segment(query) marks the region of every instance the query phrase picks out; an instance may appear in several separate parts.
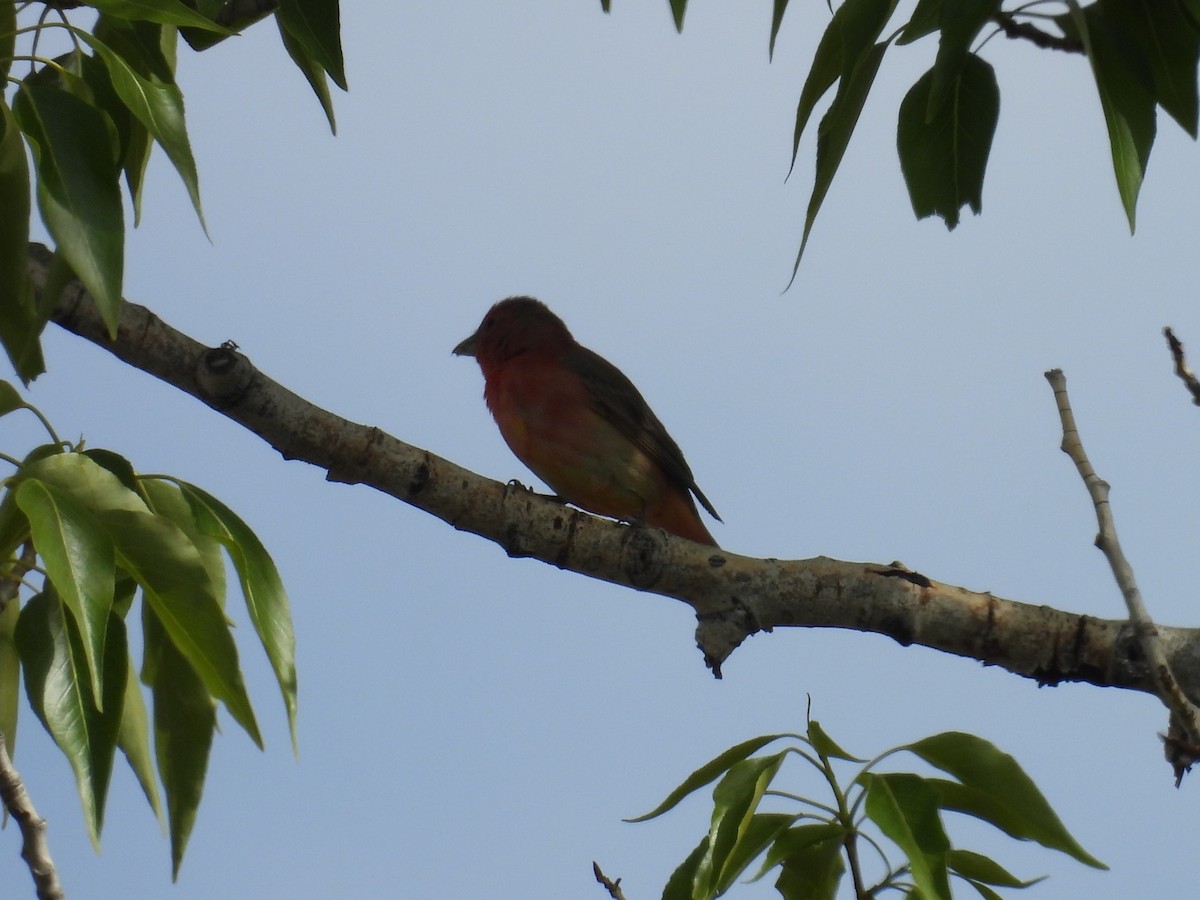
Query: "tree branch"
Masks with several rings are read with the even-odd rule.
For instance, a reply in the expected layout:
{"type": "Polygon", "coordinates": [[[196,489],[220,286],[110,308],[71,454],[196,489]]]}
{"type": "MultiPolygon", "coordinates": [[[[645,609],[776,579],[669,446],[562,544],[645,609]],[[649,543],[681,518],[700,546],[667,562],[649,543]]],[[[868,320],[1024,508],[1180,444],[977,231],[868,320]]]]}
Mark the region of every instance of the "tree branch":
{"type": "Polygon", "coordinates": [[[1200,382],[1187,364],[1183,344],[1175,335],[1169,326],[1164,328],[1163,333],[1167,340],[1172,356],[1175,374],[1183,381],[1186,388],[1192,396],[1193,405],[1200,405],[1200,382]]]}
{"type": "MultiPolygon", "coordinates": [[[[1055,369],[1044,373],[1053,390],[1062,425],[1063,436],[1061,448],[1073,461],[1093,502],[1099,527],[1096,545],[1108,560],[1118,587],[1124,599],[1134,631],[1152,675],[1156,693],[1171,712],[1172,720],[1192,747],[1200,745],[1200,710],[1189,700],[1174,674],[1159,639],[1159,633],[1145,606],[1131,566],[1121,549],[1109,500],[1109,485],[1097,475],[1086,454],[1073,415],[1067,393],[1065,376],[1061,370],[1055,369]]],[[[1174,760],[1177,786],[1184,771],[1190,768],[1192,760],[1187,753],[1174,760]]]]}
{"type": "Polygon", "coordinates": [[[46,822],[37,813],[25,789],[23,782],[8,753],[4,734],[0,732],[0,802],[17,823],[23,838],[22,857],[27,863],[33,878],[39,900],[63,900],[65,894],[59,881],[56,868],[51,857],[46,836],[46,822]]]}
{"type": "Polygon", "coordinates": [[[606,888],[612,900],[626,900],[620,886],[620,877],[614,880],[607,877],[602,871],[597,863],[593,861],[593,873],[596,881],[606,888]]]}
{"type": "MultiPolygon", "coordinates": [[[[785,626],[844,628],[887,635],[903,645],[918,644],[1002,667],[1043,684],[1075,681],[1156,693],[1156,687],[1132,627],[1125,621],[1103,620],[1009,600],[937,582],[900,565],[845,562],[821,557],[803,560],[756,559],[702,546],[652,528],[632,527],[598,518],[526,490],[487,479],[372,427],[354,423],[312,405],[264,375],[230,345],[210,350],[170,327],[144,307],[125,302],[116,341],[109,341],[92,300],[75,282],[64,292],[52,317],[59,325],[100,345],[119,358],[183,390],[264,439],[287,459],[299,459],[326,470],[328,481],[366,484],[501,546],[510,556],[535,558],[559,568],[688,603],[698,616],[697,643],[718,678],[722,664],[747,636],[785,626]]],[[[1200,698],[1200,630],[1161,627],[1159,638],[1184,691],[1200,698]]],[[[49,250],[33,244],[30,269],[37,290],[44,286],[49,250]]]]}

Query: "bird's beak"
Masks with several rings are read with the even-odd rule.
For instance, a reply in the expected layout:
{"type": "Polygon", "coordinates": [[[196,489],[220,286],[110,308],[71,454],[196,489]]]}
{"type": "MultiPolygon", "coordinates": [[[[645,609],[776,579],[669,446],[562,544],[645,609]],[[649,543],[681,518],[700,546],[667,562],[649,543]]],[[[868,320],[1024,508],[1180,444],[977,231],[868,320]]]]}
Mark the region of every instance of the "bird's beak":
{"type": "Polygon", "coordinates": [[[475,357],[478,341],[478,331],[458,344],[452,351],[452,355],[475,357]]]}

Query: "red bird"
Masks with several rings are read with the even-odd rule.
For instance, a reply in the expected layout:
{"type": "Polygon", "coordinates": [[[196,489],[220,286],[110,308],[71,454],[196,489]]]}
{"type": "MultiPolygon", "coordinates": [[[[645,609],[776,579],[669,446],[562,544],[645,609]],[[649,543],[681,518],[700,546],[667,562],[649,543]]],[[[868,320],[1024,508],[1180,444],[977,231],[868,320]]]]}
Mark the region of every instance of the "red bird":
{"type": "Polygon", "coordinates": [[[511,297],[493,305],[474,334],[454,348],[453,354],[476,357],[485,379],[484,398],[505,440],[515,455],[564,500],[601,515],[660,528],[695,542],[718,546],[698,514],[692,494],[717,521],[721,519],[698,486],[679,448],[629,379],[611,363],[576,342],[561,319],[532,297],[511,297]]]}

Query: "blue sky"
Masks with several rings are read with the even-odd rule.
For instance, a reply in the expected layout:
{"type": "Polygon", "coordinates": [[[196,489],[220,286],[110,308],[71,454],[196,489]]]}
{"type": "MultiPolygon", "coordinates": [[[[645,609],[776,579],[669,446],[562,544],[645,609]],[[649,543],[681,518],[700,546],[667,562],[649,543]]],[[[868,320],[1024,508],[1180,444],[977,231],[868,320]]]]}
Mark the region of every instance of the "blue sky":
{"type": "MultiPolygon", "coordinates": [[[[1160,331],[1168,323],[1200,353],[1194,272],[1199,184],[1192,142],[1163,117],[1131,239],[1111,174],[1103,120],[1084,60],[995,39],[983,52],[997,69],[1003,100],[981,215],[949,235],[937,221],[914,222],[895,156],[896,107],[937,50],[931,42],[890,51],[790,292],[785,293],[812,178],[811,138],[786,184],[798,90],[827,15],[823,4],[794,4],[768,64],[769,4],[695,3],[679,36],[665,3],[515,4],[347,4],[342,16],[350,94],[337,97],[337,138],[267,25],[180,64],[211,244],[165,159],[151,164],[142,227],[129,238],[126,294],[209,345],[233,338],[260,369],[311,401],[498,479],[534,480],[505,447],[484,407],[478,367],[449,353],[499,297],[534,293],[635,381],[677,440],[724,521],[713,533],[731,552],[903,563],[941,581],[1105,618],[1123,616],[1084,489],[1064,455],[1045,369],[1064,368],[1087,450],[1108,482],[1121,537],[1155,619],[1180,626],[1193,622],[1199,417],[1173,376],[1160,331]]],[[[589,870],[594,858],[635,898],[653,898],[708,825],[703,799],[647,825],[620,822],[651,808],[694,767],[744,737],[802,727],[805,704],[844,747],[863,756],[946,729],[976,732],[1017,756],[1085,847],[1113,867],[1109,874],[955,821],[954,833],[1024,876],[1051,875],[1030,897],[1185,896],[1200,875],[1193,845],[1194,783],[1175,791],[1156,736],[1167,717],[1153,697],[1083,686],[1044,689],[995,668],[853,632],[782,630],[748,640],[713,681],[694,646],[687,607],[505,556],[500,548],[364,488],[332,484],[191,399],[68,334],[49,332],[46,374],[30,395],[62,432],[127,454],[140,471],[177,473],[238,509],[275,555],[295,607],[300,677],[299,760],[293,759],[276,690],[243,616],[239,636],[268,751],[260,754],[226,718],[179,883],[170,885],[169,848],[126,769],[115,775],[100,856],[91,852],[67,764],[29,714],[22,720],[16,760],[44,817],[68,893],[83,897],[603,897],[589,870]]],[[[11,827],[0,838],[0,883],[29,884],[11,827]]],[[[5,421],[5,444],[37,439],[34,424],[5,421]]],[[[798,769],[792,790],[819,791],[798,769]]],[[[774,896],[768,883],[740,895],[774,896]]]]}

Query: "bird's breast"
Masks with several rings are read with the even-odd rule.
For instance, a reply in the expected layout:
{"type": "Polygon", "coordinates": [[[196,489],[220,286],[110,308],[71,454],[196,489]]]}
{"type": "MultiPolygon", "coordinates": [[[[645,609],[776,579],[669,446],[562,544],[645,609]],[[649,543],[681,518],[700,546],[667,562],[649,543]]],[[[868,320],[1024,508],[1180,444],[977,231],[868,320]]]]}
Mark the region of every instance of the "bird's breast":
{"type": "Polygon", "coordinates": [[[513,359],[486,377],[485,399],[506,442],[516,456],[558,494],[569,501],[603,515],[630,520],[640,518],[647,505],[655,501],[664,483],[655,463],[596,410],[586,386],[579,377],[552,359],[540,359],[527,354],[513,359]]]}

